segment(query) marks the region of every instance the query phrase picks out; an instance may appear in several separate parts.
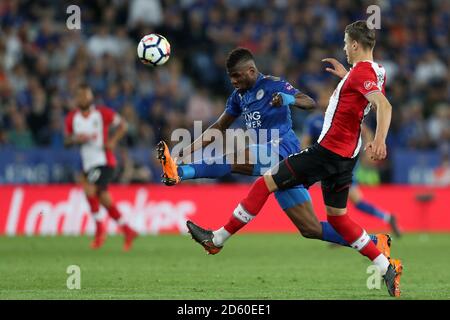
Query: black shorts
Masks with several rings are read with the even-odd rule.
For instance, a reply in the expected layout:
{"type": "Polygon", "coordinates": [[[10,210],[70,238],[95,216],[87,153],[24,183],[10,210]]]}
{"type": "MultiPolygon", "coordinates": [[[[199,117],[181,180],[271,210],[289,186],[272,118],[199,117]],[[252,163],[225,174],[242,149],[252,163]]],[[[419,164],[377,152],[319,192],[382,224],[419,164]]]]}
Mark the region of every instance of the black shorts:
{"type": "Polygon", "coordinates": [[[325,204],[332,207],[339,208],[346,208],[349,188],[352,182],[353,169],[357,161],[357,157],[353,158],[344,158],[324,148],[316,143],[316,144],[297,153],[292,155],[280,162],[277,173],[272,176],[279,189],[287,189],[297,185],[302,184],[307,188],[316,182],[321,181],[322,192],[325,204]]]}
{"type": "Polygon", "coordinates": [[[88,182],[95,185],[99,188],[99,191],[106,190],[108,186],[108,185],[113,179],[115,174],[115,170],[113,167],[105,166],[101,166],[90,169],[86,172],[84,172],[84,174],[88,182]]]}

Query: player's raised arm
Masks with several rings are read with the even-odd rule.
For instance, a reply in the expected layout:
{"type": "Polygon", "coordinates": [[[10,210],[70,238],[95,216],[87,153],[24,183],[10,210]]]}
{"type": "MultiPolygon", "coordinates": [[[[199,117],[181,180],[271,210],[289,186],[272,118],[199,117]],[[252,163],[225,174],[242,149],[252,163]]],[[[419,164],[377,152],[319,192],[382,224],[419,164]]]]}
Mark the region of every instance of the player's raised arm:
{"type": "Polygon", "coordinates": [[[376,116],[377,120],[376,132],[373,141],[368,143],[365,149],[370,151],[372,160],[381,160],[387,157],[387,153],[386,146],[385,142],[388,132],[391,120],[392,112],[392,107],[390,103],[381,91],[376,91],[366,96],[367,100],[376,108],[377,112],[376,116]]]}
{"type": "Polygon", "coordinates": [[[226,112],[225,112],[208,128],[190,145],[186,148],[183,149],[179,159],[182,160],[187,157],[191,154],[198,150],[203,148],[213,142],[213,140],[207,140],[203,139],[205,134],[209,134],[208,131],[213,130],[220,130],[223,134],[237,118],[226,112]]]}

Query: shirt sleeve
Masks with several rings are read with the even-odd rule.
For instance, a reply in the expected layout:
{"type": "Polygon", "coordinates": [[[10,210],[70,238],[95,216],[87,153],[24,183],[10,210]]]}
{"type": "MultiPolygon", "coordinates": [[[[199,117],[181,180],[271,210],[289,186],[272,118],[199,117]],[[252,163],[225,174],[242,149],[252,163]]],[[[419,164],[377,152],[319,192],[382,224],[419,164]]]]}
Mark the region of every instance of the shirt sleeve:
{"type": "Polygon", "coordinates": [[[111,109],[103,106],[101,107],[98,108],[98,109],[101,114],[105,126],[115,126],[119,124],[121,120],[121,119],[120,115],[111,109]]]}
{"type": "Polygon", "coordinates": [[[291,95],[295,95],[301,91],[292,86],[289,82],[282,80],[280,80],[276,87],[276,92],[280,92],[291,95]]]}
{"type": "Polygon", "coordinates": [[[230,96],[227,101],[226,103],[225,112],[231,115],[232,116],[237,117],[241,115],[242,114],[242,110],[239,103],[239,99],[237,91],[234,91],[230,96]]]}
{"type": "Polygon", "coordinates": [[[350,83],[351,87],[363,95],[366,96],[369,94],[376,92],[383,92],[383,88],[378,85],[378,80],[375,72],[370,64],[365,64],[354,71],[352,75],[350,83]]]}

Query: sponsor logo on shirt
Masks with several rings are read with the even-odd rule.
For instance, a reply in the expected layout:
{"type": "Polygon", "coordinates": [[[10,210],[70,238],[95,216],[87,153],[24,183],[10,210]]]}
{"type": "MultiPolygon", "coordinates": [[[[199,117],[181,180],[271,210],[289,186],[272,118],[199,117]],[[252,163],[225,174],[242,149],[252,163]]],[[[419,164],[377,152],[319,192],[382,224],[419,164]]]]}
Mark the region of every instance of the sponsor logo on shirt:
{"type": "Polygon", "coordinates": [[[261,127],[261,114],[259,111],[255,111],[253,112],[245,113],[244,115],[246,127],[249,129],[252,128],[257,128],[261,127]]]}
{"type": "Polygon", "coordinates": [[[364,83],[364,87],[366,90],[370,90],[375,87],[377,87],[376,83],[373,81],[365,81],[364,83]]]}
{"type": "Polygon", "coordinates": [[[258,90],[256,96],[257,100],[261,100],[264,96],[264,91],[265,90],[262,89],[258,90]]]}

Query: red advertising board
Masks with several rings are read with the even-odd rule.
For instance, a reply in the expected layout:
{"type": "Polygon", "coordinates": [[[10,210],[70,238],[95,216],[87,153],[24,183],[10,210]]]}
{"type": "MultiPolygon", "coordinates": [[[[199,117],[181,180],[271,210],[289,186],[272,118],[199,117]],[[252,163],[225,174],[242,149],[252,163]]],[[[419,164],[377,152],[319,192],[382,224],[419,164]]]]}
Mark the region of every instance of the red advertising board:
{"type": "MultiPolygon", "coordinates": [[[[111,186],[110,190],[119,208],[129,222],[142,234],[156,234],[164,232],[186,232],[185,221],[191,219],[203,226],[214,229],[223,225],[228,219],[236,205],[248,193],[249,185],[220,185],[216,184],[198,185],[186,184],[174,187],[167,187],[159,185],[135,185],[129,186],[121,185],[111,186]]],[[[0,235],[51,235],[64,234],[68,235],[91,234],[94,230],[94,223],[89,214],[89,209],[81,188],[72,185],[23,186],[0,186],[0,235]]],[[[446,232],[450,231],[450,188],[434,188],[403,186],[382,186],[378,187],[361,187],[366,200],[381,208],[395,213],[398,217],[399,223],[403,231],[419,231],[446,232]]],[[[260,214],[241,232],[297,232],[277,203],[275,199],[272,195],[260,214]]],[[[383,222],[359,212],[350,204],[348,213],[368,231],[387,230],[387,226],[383,222]]],[[[320,188],[315,186],[310,189],[315,209],[320,220],[326,219],[320,188]]],[[[113,221],[108,221],[108,231],[114,234],[118,229],[113,221]]]]}

